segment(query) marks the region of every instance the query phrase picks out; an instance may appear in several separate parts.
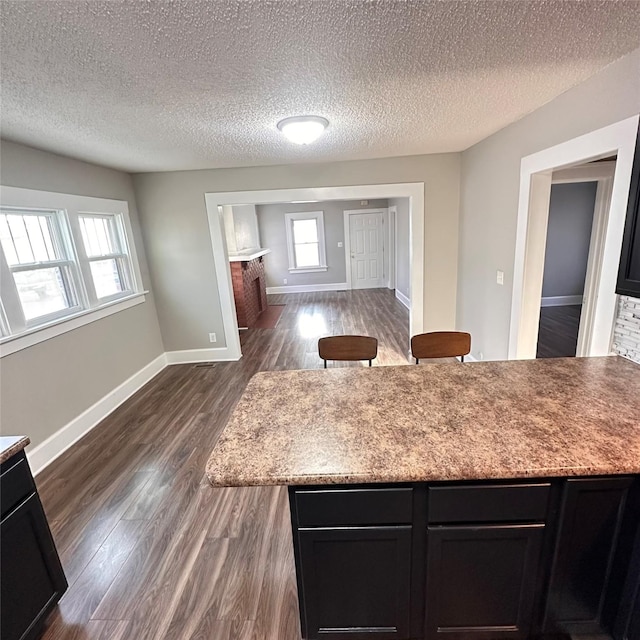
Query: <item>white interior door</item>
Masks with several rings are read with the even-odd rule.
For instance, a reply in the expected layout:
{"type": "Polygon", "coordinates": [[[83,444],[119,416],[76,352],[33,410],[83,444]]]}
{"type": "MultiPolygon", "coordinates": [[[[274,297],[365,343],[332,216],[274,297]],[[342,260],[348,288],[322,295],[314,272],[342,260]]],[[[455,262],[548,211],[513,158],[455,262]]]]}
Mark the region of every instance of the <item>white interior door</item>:
{"type": "Polygon", "coordinates": [[[374,213],[349,214],[350,258],[351,282],[351,289],[379,288],[384,286],[383,251],[383,220],[381,211],[374,213]]]}

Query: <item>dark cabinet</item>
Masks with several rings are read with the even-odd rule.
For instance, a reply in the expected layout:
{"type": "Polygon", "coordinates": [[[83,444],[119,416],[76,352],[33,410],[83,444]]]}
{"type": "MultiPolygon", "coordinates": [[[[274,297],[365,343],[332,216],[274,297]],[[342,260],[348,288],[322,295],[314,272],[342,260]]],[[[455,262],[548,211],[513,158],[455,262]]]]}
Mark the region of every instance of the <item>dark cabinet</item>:
{"type": "Polygon", "coordinates": [[[614,640],[640,640],[640,522],[636,519],[636,530],[635,544],[632,552],[624,589],[621,597],[621,601],[616,620],[613,635],[614,640]]]}
{"type": "Polygon", "coordinates": [[[38,637],[45,619],[67,588],[67,584],[38,494],[35,489],[24,453],[22,452],[2,465],[2,473],[0,480],[2,487],[3,517],[0,523],[0,551],[1,573],[0,583],[2,640],[31,640],[38,637]]]}
{"type": "Polygon", "coordinates": [[[304,638],[311,639],[322,637],[355,640],[366,638],[393,639],[399,640],[411,637],[411,603],[412,581],[421,575],[419,571],[412,573],[415,492],[411,486],[396,485],[392,486],[373,486],[290,488],[289,492],[302,631],[304,638]]]}
{"type": "Polygon", "coordinates": [[[380,639],[469,640],[528,639],[543,634],[612,632],[615,619],[623,632],[614,634],[615,640],[640,640],[640,540],[633,555],[634,536],[640,536],[640,477],[626,477],[563,479],[531,481],[415,483],[411,485],[310,487],[289,489],[302,633],[307,640],[324,637],[342,640],[380,639]]]}
{"type": "Polygon", "coordinates": [[[454,640],[473,637],[490,639],[505,638],[526,639],[529,635],[536,592],[537,575],[544,530],[544,524],[520,525],[432,527],[428,529],[426,636],[428,640],[445,637],[454,640]]]}
{"type": "Polygon", "coordinates": [[[400,639],[409,637],[411,558],[411,526],[397,526],[393,527],[361,527],[308,529],[299,531],[300,569],[307,639],[321,637],[357,639],[362,638],[400,639]]]}
{"type": "Polygon", "coordinates": [[[640,298],[640,133],[636,142],[636,147],[630,187],[629,197],[617,283],[616,292],[620,294],[640,298]]]}
{"type": "Polygon", "coordinates": [[[602,616],[610,583],[617,544],[623,519],[626,500],[632,483],[632,478],[610,479],[569,479],[565,485],[560,518],[560,525],[554,557],[546,611],[545,630],[551,632],[596,634],[604,632],[602,616]]]}

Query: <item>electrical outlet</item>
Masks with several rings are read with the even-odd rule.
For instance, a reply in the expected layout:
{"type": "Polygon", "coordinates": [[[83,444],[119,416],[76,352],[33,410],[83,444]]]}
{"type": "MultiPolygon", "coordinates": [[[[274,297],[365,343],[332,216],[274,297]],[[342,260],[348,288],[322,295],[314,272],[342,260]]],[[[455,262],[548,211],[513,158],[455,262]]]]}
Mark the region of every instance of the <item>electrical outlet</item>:
{"type": "Polygon", "coordinates": [[[337,246],[339,247],[337,248],[342,248],[343,246],[343,242],[338,242],[337,246]]]}
{"type": "Polygon", "coordinates": [[[216,333],[209,333],[209,341],[212,343],[218,342],[217,341],[216,333]]]}
{"type": "Polygon", "coordinates": [[[367,206],[369,203],[369,201],[367,200],[361,200],[360,203],[361,206],[367,206]]]}
{"type": "Polygon", "coordinates": [[[287,282],[287,278],[284,278],[283,281],[283,282],[286,286],[287,282]]]}
{"type": "Polygon", "coordinates": [[[504,272],[500,270],[497,270],[497,272],[496,281],[498,285],[504,285],[504,272]]]}
{"type": "Polygon", "coordinates": [[[479,360],[483,361],[482,360],[484,359],[484,355],[483,352],[479,352],[478,354],[479,360]]]}

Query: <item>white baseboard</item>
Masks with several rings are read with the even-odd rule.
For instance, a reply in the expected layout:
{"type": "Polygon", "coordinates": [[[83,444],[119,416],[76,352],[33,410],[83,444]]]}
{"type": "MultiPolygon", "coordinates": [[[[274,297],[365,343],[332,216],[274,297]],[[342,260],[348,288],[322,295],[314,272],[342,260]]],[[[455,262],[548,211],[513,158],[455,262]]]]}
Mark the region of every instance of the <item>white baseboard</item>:
{"type": "Polygon", "coordinates": [[[402,293],[397,289],[395,291],[395,297],[408,309],[410,309],[410,299],[402,293]]]}
{"type": "Polygon", "coordinates": [[[541,300],[541,307],[559,306],[574,305],[579,305],[583,303],[583,295],[570,295],[568,296],[561,296],[543,297],[541,300]]]}
{"type": "Polygon", "coordinates": [[[137,391],[167,366],[167,355],[163,353],[106,395],[43,442],[27,452],[27,456],[34,475],[41,471],[85,435],[137,391]]]}
{"type": "Polygon", "coordinates": [[[349,290],[349,285],[345,282],[341,283],[298,285],[292,285],[269,287],[266,288],[266,294],[298,293],[349,290]]]}
{"type": "Polygon", "coordinates": [[[476,362],[480,361],[476,358],[470,353],[464,356],[465,360],[465,362],[476,362]]]}
{"type": "Polygon", "coordinates": [[[218,348],[199,349],[176,351],[170,351],[165,353],[166,359],[168,365],[177,364],[198,363],[205,362],[213,362],[236,361],[240,359],[241,355],[234,350],[227,347],[222,347],[218,348]]]}

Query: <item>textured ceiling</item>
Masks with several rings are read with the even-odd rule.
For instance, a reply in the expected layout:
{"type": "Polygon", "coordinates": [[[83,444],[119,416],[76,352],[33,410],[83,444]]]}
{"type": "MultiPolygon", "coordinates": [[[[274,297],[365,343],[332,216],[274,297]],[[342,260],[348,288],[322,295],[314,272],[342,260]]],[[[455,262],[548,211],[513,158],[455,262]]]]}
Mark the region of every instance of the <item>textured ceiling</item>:
{"type": "Polygon", "coordinates": [[[253,0],[113,1],[1,0],[1,34],[2,134],[9,139],[129,171],[168,170],[366,158],[462,150],[531,111],[640,45],[640,2],[579,0],[442,2],[389,0],[253,0]],[[331,126],[321,140],[311,147],[298,147],[286,141],[275,126],[281,118],[305,113],[328,117],[331,126]]]}

